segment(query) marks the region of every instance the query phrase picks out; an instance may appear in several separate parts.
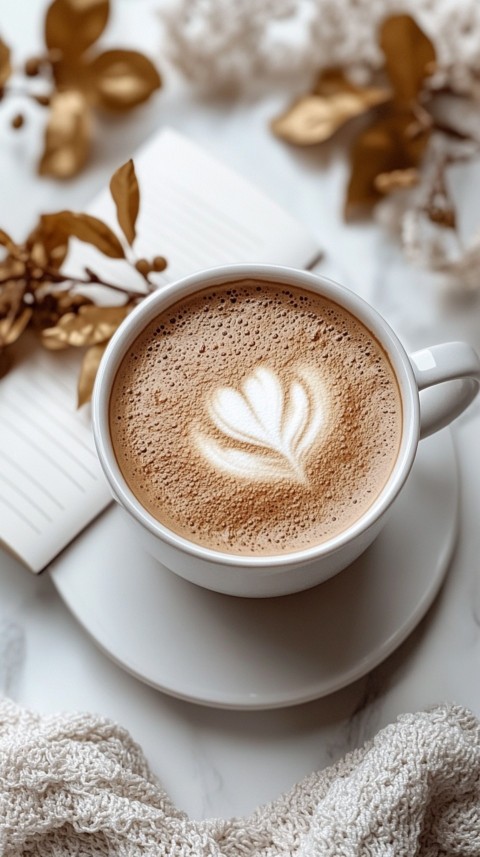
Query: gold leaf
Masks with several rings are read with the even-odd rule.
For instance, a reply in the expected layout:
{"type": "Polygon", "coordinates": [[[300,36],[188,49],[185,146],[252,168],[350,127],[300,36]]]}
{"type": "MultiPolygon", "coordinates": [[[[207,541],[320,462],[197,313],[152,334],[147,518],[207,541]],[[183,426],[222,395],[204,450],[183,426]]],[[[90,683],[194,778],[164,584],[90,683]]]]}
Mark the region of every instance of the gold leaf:
{"type": "Polygon", "coordinates": [[[89,64],[90,60],[82,55],[77,55],[69,53],[65,56],[61,55],[55,56],[52,60],[52,70],[57,92],[63,92],[68,91],[81,92],[86,101],[91,102],[89,91],[90,87],[90,75],[89,64]]]}
{"type": "Polygon", "coordinates": [[[314,88],[314,94],[328,98],[341,93],[350,93],[357,96],[362,100],[367,101],[369,107],[387,100],[392,96],[390,90],[384,87],[362,87],[358,86],[346,77],[343,71],[337,68],[331,68],[323,71],[318,78],[314,88]]]}
{"type": "MultiPolygon", "coordinates": [[[[92,301],[84,295],[75,292],[71,290],[58,289],[54,291],[48,290],[39,296],[37,291],[36,298],[35,309],[32,321],[32,326],[38,331],[56,326],[61,316],[69,312],[77,312],[80,306],[87,305],[92,305],[92,301]]],[[[42,293],[42,286],[38,291],[42,293]]],[[[60,346],[67,347],[67,344],[60,346]]]]}
{"type": "Polygon", "coordinates": [[[410,188],[419,183],[419,172],[417,168],[412,167],[404,169],[397,169],[377,175],[374,181],[375,188],[382,194],[387,194],[397,190],[410,188]]]}
{"type": "Polygon", "coordinates": [[[77,388],[77,407],[79,408],[84,404],[90,401],[98,368],[103,355],[106,349],[108,342],[92,346],[85,353],[82,363],[77,388]]]}
{"type": "Polygon", "coordinates": [[[21,312],[22,307],[25,283],[16,278],[24,273],[24,265],[21,271],[16,270],[18,264],[22,264],[8,259],[1,265],[2,279],[0,290],[0,318],[5,319],[9,319],[9,324],[21,312]]]}
{"type": "Polygon", "coordinates": [[[27,326],[32,316],[32,308],[25,308],[18,316],[12,319],[6,318],[0,320],[0,342],[2,346],[13,344],[21,335],[27,326]]]}
{"type": "MultiPolygon", "coordinates": [[[[53,337],[50,338],[43,335],[50,329],[48,328],[42,332],[41,337],[41,343],[47,350],[52,351],[56,351],[65,350],[69,348],[69,343],[63,340],[57,339],[53,337]]],[[[51,328],[52,331],[55,328],[51,328]]]]}
{"type": "Polygon", "coordinates": [[[397,103],[407,105],[417,99],[426,77],[434,72],[436,56],[434,46],[412,17],[406,14],[402,14],[389,17],[383,23],[380,29],[379,44],[385,56],[386,70],[394,91],[394,97],[397,103]]]}
{"type": "Polygon", "coordinates": [[[376,184],[378,176],[396,171],[402,171],[417,167],[421,159],[430,136],[430,129],[419,126],[416,118],[413,113],[407,111],[399,113],[392,113],[388,116],[380,119],[360,134],[354,144],[351,156],[351,173],[347,193],[345,209],[345,217],[350,218],[360,210],[373,205],[381,198],[382,194],[376,184]]]}
{"type": "Polygon", "coordinates": [[[430,220],[436,224],[445,228],[454,229],[456,226],[456,211],[452,208],[436,207],[432,205],[425,210],[430,220]]]}
{"type": "Polygon", "coordinates": [[[91,131],[91,125],[88,104],[84,96],[79,91],[63,91],[55,93],[52,99],[50,116],[46,127],[44,149],[38,168],[39,174],[63,179],[72,177],[80,171],[86,162],[89,151],[91,131]]]}
{"type": "Polygon", "coordinates": [[[138,183],[135,172],[133,160],[131,159],[114,173],[110,182],[110,191],[116,206],[117,218],[119,224],[129,244],[132,245],[136,237],[135,226],[140,204],[140,193],[138,183]]]}
{"type": "Polygon", "coordinates": [[[58,271],[64,260],[68,251],[69,236],[59,230],[42,215],[37,225],[29,235],[26,242],[26,246],[30,254],[31,260],[37,265],[41,267],[48,267],[58,271]]]}
{"type": "Polygon", "coordinates": [[[0,246],[5,247],[10,253],[18,249],[13,241],[9,235],[2,229],[0,229],[0,246]]]}
{"type": "Polygon", "coordinates": [[[161,79],[157,70],[151,61],[142,54],[136,51],[122,50],[110,50],[93,59],[90,65],[91,81],[96,102],[99,106],[113,110],[123,111],[128,110],[146,101],[161,84],[161,79]]]}
{"type": "Polygon", "coordinates": [[[0,37],[0,88],[4,86],[11,74],[12,70],[10,59],[10,50],[0,37]]]}
{"type": "Polygon", "coordinates": [[[59,49],[64,55],[80,54],[93,45],[102,33],[107,23],[109,15],[109,0],[53,0],[47,11],[45,22],[45,41],[49,50],[59,49]]]}
{"type": "Polygon", "coordinates": [[[328,139],[349,120],[364,113],[373,107],[389,100],[391,93],[384,88],[372,87],[359,88],[354,85],[345,78],[341,72],[331,70],[320,77],[314,93],[300,98],[283,114],[273,121],[271,126],[274,133],[279,137],[291,143],[304,146],[318,144],[328,139]]]}
{"type": "Polygon", "coordinates": [[[11,363],[9,354],[2,348],[0,348],[0,379],[6,375],[10,369],[11,363]]]}
{"type": "Polygon", "coordinates": [[[59,212],[43,216],[42,220],[48,228],[56,229],[59,235],[74,237],[81,241],[93,245],[106,256],[113,258],[124,258],[125,254],[119,240],[113,231],[104,222],[93,216],[64,210],[59,212]]]}
{"type": "Polygon", "coordinates": [[[73,310],[77,311],[81,306],[94,305],[94,303],[90,298],[83,294],[77,293],[70,290],[60,290],[54,292],[52,296],[55,298],[57,312],[62,315],[73,310]]]}
{"type": "Polygon", "coordinates": [[[48,328],[42,332],[42,341],[47,348],[55,350],[68,346],[74,346],[78,347],[95,345],[105,342],[109,339],[130,310],[130,306],[111,307],[92,305],[80,307],[77,313],[67,313],[60,318],[56,326],[52,328],[48,328]]]}

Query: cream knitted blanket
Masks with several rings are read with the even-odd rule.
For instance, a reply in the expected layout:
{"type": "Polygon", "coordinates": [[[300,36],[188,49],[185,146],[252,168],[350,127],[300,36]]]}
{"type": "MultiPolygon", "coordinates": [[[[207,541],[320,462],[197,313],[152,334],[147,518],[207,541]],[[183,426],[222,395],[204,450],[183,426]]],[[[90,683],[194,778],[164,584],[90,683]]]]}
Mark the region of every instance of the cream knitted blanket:
{"type": "Polygon", "coordinates": [[[477,857],[480,853],[480,724],[470,712],[454,706],[441,706],[424,713],[403,715],[396,723],[382,730],[375,739],[326,770],[309,776],[283,796],[245,818],[193,822],[173,806],[162,787],[153,776],[142,753],[126,731],[110,721],[85,714],[41,717],[6,701],[0,703],[0,855],[14,857],[26,854],[38,857],[141,857],[306,857],[477,857]]]}

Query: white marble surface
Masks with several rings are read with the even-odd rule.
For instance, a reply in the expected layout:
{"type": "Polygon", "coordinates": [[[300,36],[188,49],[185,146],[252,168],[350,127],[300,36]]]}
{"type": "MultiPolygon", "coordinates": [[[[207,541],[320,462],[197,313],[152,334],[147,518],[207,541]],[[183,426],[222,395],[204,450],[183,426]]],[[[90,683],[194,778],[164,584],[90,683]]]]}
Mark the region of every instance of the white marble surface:
{"type": "MultiPolygon", "coordinates": [[[[131,678],[99,652],[65,607],[46,573],[36,579],[5,554],[0,554],[0,692],[42,712],[85,709],[110,716],[130,729],[174,800],[195,817],[244,813],[281,792],[313,769],[327,765],[401,713],[441,701],[454,701],[469,706],[480,716],[480,612],[479,563],[480,454],[479,449],[480,407],[478,403],[458,423],[455,430],[461,471],[461,523],[458,546],[445,584],[430,613],[402,647],[368,677],[325,699],[284,710],[240,713],[212,710],[169,698],[131,678]]],[[[251,97],[223,103],[198,98],[168,72],[164,91],[134,118],[100,123],[91,165],[78,179],[65,185],[35,177],[34,154],[38,148],[40,111],[29,111],[29,126],[19,135],[10,134],[7,118],[18,109],[13,103],[0,106],[0,225],[21,239],[39,212],[66,207],[80,210],[109,177],[112,171],[153,129],[168,124],[185,133],[252,180],[309,226],[327,252],[320,269],[371,299],[414,347],[448,338],[467,338],[480,346],[479,306],[449,306],[440,299],[436,281],[406,264],[400,252],[377,227],[368,224],[345,227],[341,221],[342,193],[347,169],[345,161],[332,145],[323,153],[293,151],[274,139],[268,131],[268,120],[286,100],[280,92],[258,101],[251,97]]],[[[108,41],[140,45],[160,55],[154,3],[117,0],[108,41]]],[[[24,56],[37,48],[43,0],[29,0],[27,17],[24,4],[0,0],[1,33],[24,56]]],[[[428,539],[428,531],[411,535],[428,539]]]]}

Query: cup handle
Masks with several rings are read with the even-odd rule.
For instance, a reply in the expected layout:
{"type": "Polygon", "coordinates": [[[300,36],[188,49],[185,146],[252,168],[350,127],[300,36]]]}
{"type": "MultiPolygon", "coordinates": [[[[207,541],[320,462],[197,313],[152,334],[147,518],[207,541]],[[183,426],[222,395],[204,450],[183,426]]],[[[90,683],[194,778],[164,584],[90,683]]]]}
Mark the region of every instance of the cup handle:
{"type": "Polygon", "coordinates": [[[480,385],[480,359],[475,350],[467,343],[459,341],[444,343],[419,350],[409,355],[419,392],[430,388],[420,399],[420,438],[426,437],[447,425],[469,405],[478,393],[480,385]]]}

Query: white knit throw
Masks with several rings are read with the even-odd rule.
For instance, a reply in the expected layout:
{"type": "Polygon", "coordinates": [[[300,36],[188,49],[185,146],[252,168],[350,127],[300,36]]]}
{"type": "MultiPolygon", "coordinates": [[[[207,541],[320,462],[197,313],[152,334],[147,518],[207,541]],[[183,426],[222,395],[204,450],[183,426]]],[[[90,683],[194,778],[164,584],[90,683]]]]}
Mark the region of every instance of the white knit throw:
{"type": "Polygon", "coordinates": [[[195,822],[175,808],[150,770],[142,752],[125,730],[108,720],[86,714],[63,714],[47,717],[31,713],[6,700],[0,703],[0,854],[4,857],[31,855],[35,857],[146,857],[353,857],[477,857],[480,853],[480,724],[471,712],[455,706],[440,706],[426,712],[405,715],[379,733],[375,739],[326,770],[307,777],[286,794],[245,818],[195,822]]]}

